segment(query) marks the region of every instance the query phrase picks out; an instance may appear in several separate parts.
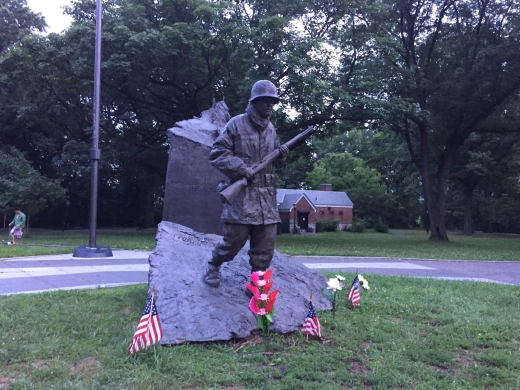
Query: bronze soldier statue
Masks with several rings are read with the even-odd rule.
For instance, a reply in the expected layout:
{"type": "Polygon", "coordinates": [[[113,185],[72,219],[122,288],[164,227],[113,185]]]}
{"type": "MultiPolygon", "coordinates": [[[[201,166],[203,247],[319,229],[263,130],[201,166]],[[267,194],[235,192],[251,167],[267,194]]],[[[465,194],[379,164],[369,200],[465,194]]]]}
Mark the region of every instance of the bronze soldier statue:
{"type": "Polygon", "coordinates": [[[230,204],[224,203],[221,219],[223,223],[223,238],[215,247],[203,278],[204,283],[217,288],[220,284],[220,268],[223,263],[231,261],[250,238],[249,260],[252,271],[264,271],[269,267],[273,256],[277,231],[277,224],[280,220],[277,208],[274,180],[275,165],[288,156],[289,150],[285,145],[280,145],[275,129],[270,120],[274,105],[280,101],[275,84],[266,80],[260,80],[253,85],[248,106],[245,113],[231,118],[215,142],[209,156],[212,165],[228,177],[232,183],[243,178],[247,178],[247,184],[230,204]],[[279,148],[281,158],[255,173],[251,167],[260,162],[262,158],[279,148]]]}

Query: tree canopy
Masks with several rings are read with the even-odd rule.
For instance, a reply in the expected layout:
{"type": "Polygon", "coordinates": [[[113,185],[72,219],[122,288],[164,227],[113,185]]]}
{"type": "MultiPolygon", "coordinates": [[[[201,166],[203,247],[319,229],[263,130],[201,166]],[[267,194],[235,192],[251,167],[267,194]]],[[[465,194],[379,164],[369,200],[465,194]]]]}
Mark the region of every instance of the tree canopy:
{"type": "Polygon", "coordinates": [[[0,152],[0,208],[4,214],[12,212],[14,207],[19,207],[29,214],[38,212],[48,205],[65,205],[66,191],[58,182],[47,178],[36,171],[18,150],[13,148],[6,152],[0,152]]]}
{"type": "MultiPolygon", "coordinates": [[[[168,144],[165,131],[181,120],[192,118],[211,106],[213,100],[225,99],[233,116],[244,111],[252,84],[259,79],[271,79],[279,88],[281,99],[273,119],[283,142],[291,138],[304,126],[316,125],[319,129],[313,140],[292,153],[277,182],[284,188],[316,187],[320,181],[331,182],[336,190],[344,190],[354,199],[356,216],[371,222],[382,221],[393,226],[414,226],[428,215],[432,239],[448,239],[447,228],[457,223],[452,216],[461,212],[472,218],[469,206],[485,201],[490,208],[493,203],[513,204],[517,194],[515,181],[518,147],[496,147],[515,144],[519,132],[520,64],[520,0],[412,0],[308,1],[238,0],[233,2],[201,0],[109,0],[103,2],[101,118],[100,225],[151,226],[160,218],[160,205],[164,189],[168,144]],[[499,168],[510,180],[502,180],[500,194],[485,192],[499,168]]],[[[46,25],[42,17],[29,11],[25,0],[0,0],[0,142],[17,149],[33,170],[68,190],[70,224],[86,224],[88,211],[89,145],[91,141],[95,0],[74,0],[66,12],[74,18],[71,27],[59,34],[39,35],[46,25]]],[[[62,224],[63,217],[50,207],[46,222],[51,225],[62,224]]],[[[478,211],[479,226],[506,226],[481,222],[487,218],[478,211]]]]}

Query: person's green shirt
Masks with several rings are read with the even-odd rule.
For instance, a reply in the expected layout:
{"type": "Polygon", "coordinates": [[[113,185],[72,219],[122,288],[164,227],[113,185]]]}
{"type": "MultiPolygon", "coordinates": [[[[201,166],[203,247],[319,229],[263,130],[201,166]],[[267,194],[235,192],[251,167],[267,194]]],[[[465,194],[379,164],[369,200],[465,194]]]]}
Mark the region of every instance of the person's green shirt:
{"type": "Polygon", "coordinates": [[[15,214],[13,221],[10,223],[15,227],[24,228],[26,220],[26,215],[22,212],[19,213],[21,214],[15,214]]]}

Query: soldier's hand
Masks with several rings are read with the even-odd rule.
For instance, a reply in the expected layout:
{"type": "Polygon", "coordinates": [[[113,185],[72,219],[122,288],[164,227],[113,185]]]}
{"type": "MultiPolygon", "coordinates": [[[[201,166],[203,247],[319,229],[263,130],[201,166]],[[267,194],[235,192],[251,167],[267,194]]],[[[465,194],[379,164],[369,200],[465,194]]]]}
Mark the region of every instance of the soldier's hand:
{"type": "Polygon", "coordinates": [[[283,157],[283,158],[287,158],[289,154],[289,148],[285,145],[281,145],[279,148],[280,151],[283,157]]]}
{"type": "Polygon", "coordinates": [[[246,167],[244,171],[244,177],[248,180],[249,180],[254,176],[254,172],[250,167],[246,167]]]}

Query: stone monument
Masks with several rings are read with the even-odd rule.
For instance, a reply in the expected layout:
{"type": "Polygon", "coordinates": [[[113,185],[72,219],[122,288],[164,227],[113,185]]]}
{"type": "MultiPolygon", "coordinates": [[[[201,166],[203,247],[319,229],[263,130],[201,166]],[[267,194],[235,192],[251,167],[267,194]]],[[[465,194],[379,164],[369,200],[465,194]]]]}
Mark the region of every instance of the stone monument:
{"type": "Polygon", "coordinates": [[[172,128],[167,131],[170,144],[163,211],[163,221],[169,221],[189,227],[199,232],[221,234],[220,216],[222,211],[222,206],[217,188],[219,183],[227,178],[211,166],[208,157],[213,143],[230,118],[228,107],[225,102],[220,101],[207,111],[202,112],[201,117],[179,122],[172,128]]]}
{"type": "MultiPolygon", "coordinates": [[[[155,251],[149,256],[149,291],[154,290],[156,302],[163,330],[162,344],[178,344],[187,341],[212,341],[246,337],[258,327],[256,317],[249,309],[249,299],[245,294],[244,283],[248,283],[251,270],[248,259],[249,244],[245,245],[232,262],[224,264],[221,269],[222,282],[218,288],[208,287],[201,279],[216,244],[220,238],[222,204],[217,189],[218,184],[227,178],[209,164],[209,153],[214,141],[230,117],[225,102],[218,102],[209,110],[203,112],[201,117],[179,122],[168,133],[170,148],[164,203],[163,222],[159,223],[155,251]]],[[[296,331],[300,328],[307,314],[309,298],[312,294],[315,310],[331,310],[331,303],[321,296],[321,289],[327,285],[326,277],[308,269],[297,260],[288,258],[276,250],[272,262],[274,289],[280,288],[271,330],[281,333],[296,331]]]]}

